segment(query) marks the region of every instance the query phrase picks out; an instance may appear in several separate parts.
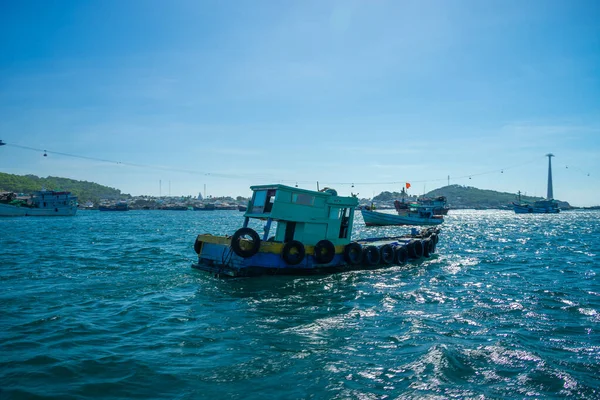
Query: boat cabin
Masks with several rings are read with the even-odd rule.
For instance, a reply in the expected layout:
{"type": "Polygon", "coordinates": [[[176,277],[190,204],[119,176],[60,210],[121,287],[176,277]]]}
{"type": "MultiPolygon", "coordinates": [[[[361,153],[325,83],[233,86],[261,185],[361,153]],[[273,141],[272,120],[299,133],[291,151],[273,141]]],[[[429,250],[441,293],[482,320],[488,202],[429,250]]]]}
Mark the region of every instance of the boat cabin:
{"type": "Polygon", "coordinates": [[[248,226],[250,217],[267,221],[264,228],[263,240],[269,240],[272,221],[277,221],[277,226],[273,240],[277,242],[289,242],[294,239],[306,245],[313,245],[326,238],[336,246],[350,243],[354,214],[354,210],[358,204],[358,198],[338,196],[336,190],[327,188],[320,191],[314,191],[277,184],[269,185],[251,186],[253,194],[245,213],[244,227],[248,226]]]}

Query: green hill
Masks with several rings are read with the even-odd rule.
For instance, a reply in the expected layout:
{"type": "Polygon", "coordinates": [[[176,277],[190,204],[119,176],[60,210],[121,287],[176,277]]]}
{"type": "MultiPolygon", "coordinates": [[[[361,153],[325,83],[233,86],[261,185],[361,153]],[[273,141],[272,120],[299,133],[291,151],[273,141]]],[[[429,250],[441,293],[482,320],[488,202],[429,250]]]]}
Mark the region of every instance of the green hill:
{"type": "MultiPolygon", "coordinates": [[[[431,197],[445,196],[450,207],[455,209],[462,208],[506,208],[511,206],[513,202],[517,202],[517,197],[515,193],[497,192],[498,191],[480,189],[468,186],[454,185],[450,185],[430,191],[426,196],[431,197]]],[[[540,197],[522,196],[520,201],[527,202],[531,202],[544,199],[540,197]]],[[[564,209],[571,208],[568,202],[558,201],[560,207],[564,209]]]]}
{"type": "Polygon", "coordinates": [[[40,189],[69,191],[78,196],[79,202],[82,203],[89,200],[96,203],[101,199],[108,198],[120,199],[132,197],[127,194],[122,194],[120,190],[90,182],[50,176],[46,178],[41,178],[34,175],[17,175],[2,173],[0,171],[0,192],[5,191],[29,194],[40,189]]]}

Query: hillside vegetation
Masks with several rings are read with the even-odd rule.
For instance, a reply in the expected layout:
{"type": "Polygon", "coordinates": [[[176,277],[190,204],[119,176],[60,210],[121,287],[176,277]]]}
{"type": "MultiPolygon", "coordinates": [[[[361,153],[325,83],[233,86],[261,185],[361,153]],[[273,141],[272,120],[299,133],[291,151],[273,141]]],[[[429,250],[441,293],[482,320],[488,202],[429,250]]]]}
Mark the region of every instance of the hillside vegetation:
{"type": "Polygon", "coordinates": [[[22,193],[28,194],[42,189],[53,190],[68,191],[78,196],[79,202],[82,203],[89,200],[96,203],[101,199],[111,198],[115,199],[124,198],[130,198],[129,194],[122,194],[120,190],[90,182],[50,176],[46,178],[41,178],[34,175],[17,175],[2,173],[0,171],[0,192],[4,191],[22,193]]]}

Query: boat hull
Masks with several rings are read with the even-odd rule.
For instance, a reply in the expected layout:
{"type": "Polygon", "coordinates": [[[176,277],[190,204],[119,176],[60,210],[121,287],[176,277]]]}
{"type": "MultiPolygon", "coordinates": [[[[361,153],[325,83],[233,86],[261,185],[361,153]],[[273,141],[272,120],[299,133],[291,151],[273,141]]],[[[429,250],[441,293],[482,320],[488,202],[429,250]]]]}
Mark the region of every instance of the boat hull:
{"type": "Polygon", "coordinates": [[[415,215],[408,214],[406,215],[401,215],[378,212],[362,209],[361,212],[366,226],[392,226],[396,225],[401,226],[435,226],[443,223],[443,218],[433,216],[429,218],[425,218],[415,215]]]}
{"type": "Polygon", "coordinates": [[[6,204],[1,204],[0,202],[0,216],[26,216],[27,214],[27,209],[26,207],[14,206],[6,204]]]}
{"type": "Polygon", "coordinates": [[[220,277],[243,277],[265,275],[308,275],[334,273],[354,270],[375,269],[411,262],[418,262],[434,257],[439,233],[439,228],[430,228],[414,235],[409,235],[394,237],[363,239],[350,244],[361,248],[355,261],[349,261],[346,246],[335,246],[335,253],[329,263],[318,263],[315,253],[315,246],[305,246],[305,254],[300,262],[291,265],[286,262],[283,255],[284,243],[277,242],[261,241],[259,250],[250,257],[241,257],[234,252],[231,245],[231,237],[223,236],[199,235],[196,241],[195,248],[198,254],[198,262],[193,264],[193,268],[207,272],[220,277]],[[382,248],[386,246],[393,251],[393,260],[383,261],[382,248]],[[375,253],[376,260],[366,257],[367,249],[375,253]],[[402,261],[397,255],[398,250],[406,252],[406,258],[402,261]]]}
{"type": "Polygon", "coordinates": [[[557,207],[541,207],[533,205],[521,204],[513,204],[514,212],[517,214],[556,214],[560,212],[560,209],[557,207]]]}
{"type": "Polygon", "coordinates": [[[15,206],[4,204],[0,204],[0,216],[74,216],[77,211],[77,206],[60,207],[50,208],[33,208],[21,206],[15,206]]]}

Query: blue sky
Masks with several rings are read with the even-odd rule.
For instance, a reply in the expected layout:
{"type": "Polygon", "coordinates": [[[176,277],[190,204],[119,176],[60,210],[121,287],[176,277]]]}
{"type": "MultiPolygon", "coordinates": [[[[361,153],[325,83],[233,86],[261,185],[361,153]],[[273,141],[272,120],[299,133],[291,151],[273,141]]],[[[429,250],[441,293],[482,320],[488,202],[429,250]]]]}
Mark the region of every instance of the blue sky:
{"type": "Polygon", "coordinates": [[[539,196],[546,195],[547,153],[553,152],[554,196],[578,206],[600,205],[600,1],[254,1],[0,1],[0,139],[9,144],[0,148],[0,172],[58,176],[101,183],[131,194],[194,195],[205,189],[211,195],[249,195],[249,185],[279,182],[309,188],[332,186],[344,195],[354,191],[367,198],[384,190],[397,191],[408,181],[415,195],[450,183],[539,196]],[[23,147],[48,150],[48,157],[23,147]]]}

